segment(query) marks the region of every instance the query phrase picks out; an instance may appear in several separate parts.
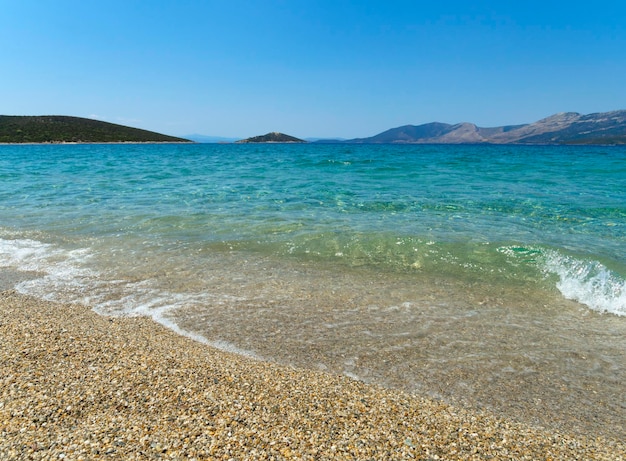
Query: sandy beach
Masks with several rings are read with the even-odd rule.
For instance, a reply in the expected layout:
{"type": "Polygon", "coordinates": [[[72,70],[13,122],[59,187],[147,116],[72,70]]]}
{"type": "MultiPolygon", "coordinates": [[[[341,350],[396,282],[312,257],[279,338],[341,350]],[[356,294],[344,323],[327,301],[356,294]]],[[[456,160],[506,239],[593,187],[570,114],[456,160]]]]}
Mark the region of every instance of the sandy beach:
{"type": "Polygon", "coordinates": [[[176,334],[145,318],[108,318],[97,315],[86,307],[45,302],[4,290],[0,295],[0,390],[0,459],[415,459],[423,460],[448,459],[582,459],[624,459],[626,447],[616,441],[576,437],[545,431],[398,392],[364,384],[348,378],[307,370],[298,370],[219,351],[176,334]]]}

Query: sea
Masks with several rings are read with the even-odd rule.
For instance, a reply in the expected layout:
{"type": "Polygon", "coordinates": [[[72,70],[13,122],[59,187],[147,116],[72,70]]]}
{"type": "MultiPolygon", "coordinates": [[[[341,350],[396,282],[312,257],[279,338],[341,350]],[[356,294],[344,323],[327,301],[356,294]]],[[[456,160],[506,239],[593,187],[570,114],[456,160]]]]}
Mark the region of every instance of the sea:
{"type": "Polygon", "coordinates": [[[6,288],[45,300],[86,305],[104,316],[146,316],[180,334],[221,349],[264,361],[345,375],[361,381],[432,398],[555,431],[625,440],[626,402],[626,146],[371,145],[311,144],[146,144],[0,145],[0,267],[6,288]]]}

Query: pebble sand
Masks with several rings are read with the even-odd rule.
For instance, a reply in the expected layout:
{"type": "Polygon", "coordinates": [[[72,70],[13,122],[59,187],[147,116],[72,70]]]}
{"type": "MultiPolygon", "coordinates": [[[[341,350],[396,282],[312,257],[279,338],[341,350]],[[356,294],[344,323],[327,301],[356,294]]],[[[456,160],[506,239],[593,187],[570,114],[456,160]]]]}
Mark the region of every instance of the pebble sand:
{"type": "Polygon", "coordinates": [[[220,351],[176,334],[145,318],[105,318],[82,306],[53,304],[7,291],[0,293],[0,460],[174,459],[273,460],[291,459],[432,460],[482,459],[541,460],[624,460],[626,446],[611,439],[590,439],[551,432],[399,392],[369,385],[345,377],[280,366],[220,351]]]}

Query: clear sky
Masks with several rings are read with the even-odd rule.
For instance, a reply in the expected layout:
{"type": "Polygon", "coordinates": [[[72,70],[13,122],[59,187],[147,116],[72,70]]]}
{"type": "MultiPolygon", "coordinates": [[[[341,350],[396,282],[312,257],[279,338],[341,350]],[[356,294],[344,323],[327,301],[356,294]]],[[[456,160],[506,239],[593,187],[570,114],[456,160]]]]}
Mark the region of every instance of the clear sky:
{"type": "Polygon", "coordinates": [[[436,1],[257,0],[0,0],[0,115],[72,115],[99,119],[175,135],[199,134],[242,138],[278,130],[299,137],[365,137],[405,124],[473,122],[483,127],[531,122],[557,112],[568,111],[587,113],[626,109],[626,0],[570,1],[436,1]]]}

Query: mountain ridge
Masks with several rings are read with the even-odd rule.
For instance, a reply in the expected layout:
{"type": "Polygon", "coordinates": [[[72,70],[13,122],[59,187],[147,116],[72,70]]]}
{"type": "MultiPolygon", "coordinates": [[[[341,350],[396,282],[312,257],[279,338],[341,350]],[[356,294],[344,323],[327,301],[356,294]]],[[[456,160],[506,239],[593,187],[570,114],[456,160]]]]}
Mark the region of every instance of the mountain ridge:
{"type": "Polygon", "coordinates": [[[371,137],[351,139],[343,142],[350,143],[377,144],[382,143],[411,144],[626,144],[626,110],[617,110],[609,112],[588,114],[584,115],[576,112],[561,112],[529,124],[501,126],[484,128],[468,122],[453,124],[434,122],[418,125],[407,125],[387,130],[371,137]]]}

